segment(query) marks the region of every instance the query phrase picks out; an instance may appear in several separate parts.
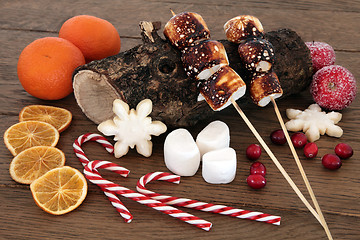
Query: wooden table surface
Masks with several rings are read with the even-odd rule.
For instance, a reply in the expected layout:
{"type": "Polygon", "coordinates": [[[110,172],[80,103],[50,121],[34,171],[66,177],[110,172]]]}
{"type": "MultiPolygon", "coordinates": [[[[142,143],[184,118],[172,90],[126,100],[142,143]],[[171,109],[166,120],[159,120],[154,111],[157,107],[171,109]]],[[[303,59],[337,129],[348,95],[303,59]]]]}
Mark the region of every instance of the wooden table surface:
{"type": "MultiPolygon", "coordinates": [[[[281,226],[277,226],[192,210],[182,209],[188,212],[212,222],[214,227],[208,232],[199,229],[125,198],[120,198],[134,216],[133,222],[126,224],[97,186],[89,183],[88,194],[82,205],[72,212],[61,216],[54,216],[46,213],[36,206],[28,185],[17,184],[9,175],[9,165],[13,157],[2,143],[0,150],[0,239],[216,239],[327,239],[324,230],[300,200],[265,153],[259,159],[267,166],[267,186],[260,190],[250,189],[245,182],[251,163],[243,153],[249,144],[258,142],[233,108],[217,113],[213,118],[188,128],[194,136],[212,120],[221,120],[229,125],[231,136],[231,146],[236,150],[238,163],[236,179],[228,185],[214,185],[206,183],[202,178],[200,169],[194,177],[183,177],[180,185],[159,182],[148,185],[150,189],[167,194],[282,216],[281,226]]],[[[360,2],[347,0],[341,1],[320,0],[286,1],[184,0],[180,1],[152,0],[115,1],[111,0],[95,1],[62,1],[30,0],[26,1],[0,0],[0,127],[2,134],[9,127],[18,122],[18,114],[23,107],[32,104],[43,104],[67,108],[73,113],[73,121],[70,127],[62,133],[57,147],[66,153],[66,164],[82,171],[82,166],[73,153],[72,144],[78,136],[87,132],[97,132],[95,124],[86,118],[77,105],[73,94],[59,101],[42,101],[27,94],[19,83],[16,71],[18,57],[23,48],[35,39],[47,36],[57,36],[62,23],[72,16],[83,14],[93,15],[108,20],[117,28],[122,40],[122,52],[141,43],[138,25],[139,21],[160,21],[164,24],[171,17],[170,8],[176,12],[191,11],[201,14],[210,28],[213,39],[225,39],[222,26],[228,19],[241,14],[256,15],[261,21],[266,31],[289,28],[295,31],[306,41],[322,41],[331,44],[336,52],[336,64],[347,67],[360,82],[360,2]]],[[[301,150],[297,150],[303,165],[328,224],[334,239],[360,239],[360,179],[359,169],[360,101],[358,97],[350,107],[342,111],[343,118],[338,125],[343,128],[344,134],[340,139],[323,136],[318,140],[319,156],[312,160],[305,160],[301,150]],[[355,152],[354,157],[343,161],[343,165],[338,171],[331,171],[322,167],[321,158],[324,154],[332,152],[336,144],[342,142],[350,144],[355,152]]],[[[153,139],[154,144],[152,157],[146,158],[133,151],[117,160],[96,143],[88,143],[83,147],[91,160],[100,159],[116,162],[132,171],[128,178],[123,178],[111,173],[103,172],[104,176],[122,185],[135,190],[136,182],[142,175],[154,171],[168,171],[163,161],[163,143],[167,133],[153,139]]],[[[289,174],[311,203],[310,198],[288,147],[271,144],[269,134],[280,127],[271,104],[262,109],[253,105],[241,106],[250,120],[264,138],[289,174]]],[[[308,90],[284,100],[278,101],[279,108],[284,118],[286,108],[306,109],[313,102],[308,90]]]]}

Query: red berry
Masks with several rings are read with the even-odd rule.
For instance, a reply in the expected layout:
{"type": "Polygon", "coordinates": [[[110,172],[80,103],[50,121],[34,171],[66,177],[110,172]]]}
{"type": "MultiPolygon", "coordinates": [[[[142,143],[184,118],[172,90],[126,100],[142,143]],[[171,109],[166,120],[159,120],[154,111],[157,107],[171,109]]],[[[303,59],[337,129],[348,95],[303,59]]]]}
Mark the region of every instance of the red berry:
{"type": "Polygon", "coordinates": [[[336,145],[335,150],[336,155],[343,159],[345,159],[350,158],[353,154],[353,149],[348,144],[344,143],[340,143],[336,145]]]}
{"type": "Polygon", "coordinates": [[[307,138],[305,134],[300,132],[296,132],[298,133],[294,133],[291,137],[291,140],[295,148],[301,148],[305,146],[307,142],[307,138]]]}
{"type": "Polygon", "coordinates": [[[251,165],[250,170],[250,175],[261,175],[265,177],[266,173],[266,167],[260,162],[255,162],[251,165]]]}
{"type": "Polygon", "coordinates": [[[273,143],[278,145],[282,145],[286,143],[286,140],[285,135],[283,131],[284,130],[278,129],[280,130],[276,130],[271,133],[270,138],[273,143]]]}
{"type": "Polygon", "coordinates": [[[262,150],[261,152],[261,147],[259,145],[255,144],[252,144],[248,146],[246,150],[246,155],[248,159],[252,160],[256,160],[260,158],[261,154],[262,150]]]}
{"type": "Polygon", "coordinates": [[[355,99],[357,87],[355,78],[347,69],[341,66],[336,65],[333,65],[322,68],[314,74],[312,82],[310,87],[310,91],[315,102],[321,107],[330,110],[341,110],[349,106],[353,101],[355,99]]]}
{"type": "Polygon", "coordinates": [[[310,51],[312,60],[313,69],[313,73],[326,66],[333,65],[335,62],[336,57],[335,56],[335,52],[333,48],[328,44],[323,42],[307,42],[304,44],[306,44],[310,51]]]}
{"type": "Polygon", "coordinates": [[[307,158],[314,158],[316,157],[318,152],[318,148],[316,144],[317,143],[310,142],[312,143],[307,143],[304,148],[304,154],[306,157],[307,158]]]}
{"type": "Polygon", "coordinates": [[[265,180],[264,176],[258,174],[256,175],[249,175],[247,178],[247,183],[250,187],[254,189],[258,189],[263,188],[266,184],[266,178],[265,180]]]}
{"type": "Polygon", "coordinates": [[[333,170],[335,170],[341,167],[342,163],[341,159],[336,155],[334,154],[325,154],[322,158],[322,163],[324,167],[333,170]]]}

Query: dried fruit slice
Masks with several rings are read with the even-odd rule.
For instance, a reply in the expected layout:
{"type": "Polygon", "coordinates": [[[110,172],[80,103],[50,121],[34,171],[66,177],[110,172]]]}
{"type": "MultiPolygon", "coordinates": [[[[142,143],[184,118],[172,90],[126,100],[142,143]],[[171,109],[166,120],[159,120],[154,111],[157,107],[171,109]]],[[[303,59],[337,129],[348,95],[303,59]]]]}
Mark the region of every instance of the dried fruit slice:
{"type": "Polygon", "coordinates": [[[44,122],[38,121],[25,121],[13,125],[6,130],[4,134],[4,140],[5,144],[12,154],[15,156],[25,149],[35,146],[55,146],[59,139],[59,133],[56,128],[49,124],[44,122]]]}
{"type": "Polygon", "coordinates": [[[51,106],[39,105],[30,105],[23,108],[19,115],[19,121],[28,121],[32,120],[45,122],[50,124],[52,125],[60,132],[64,131],[70,124],[72,119],[72,115],[71,112],[65,109],[51,106]]]}
{"type": "Polygon", "coordinates": [[[18,154],[11,162],[9,171],[12,178],[16,181],[20,183],[27,184],[31,184],[35,180],[50,170],[55,168],[64,166],[65,162],[65,156],[63,152],[57,148],[53,147],[45,146],[36,146],[27,149],[18,154]]]}
{"type": "Polygon", "coordinates": [[[61,215],[69,212],[75,209],[82,203],[85,198],[87,194],[87,183],[85,177],[77,169],[67,166],[53,169],[34,181],[30,186],[31,191],[34,199],[36,203],[40,208],[49,213],[55,215],[61,215]]]}

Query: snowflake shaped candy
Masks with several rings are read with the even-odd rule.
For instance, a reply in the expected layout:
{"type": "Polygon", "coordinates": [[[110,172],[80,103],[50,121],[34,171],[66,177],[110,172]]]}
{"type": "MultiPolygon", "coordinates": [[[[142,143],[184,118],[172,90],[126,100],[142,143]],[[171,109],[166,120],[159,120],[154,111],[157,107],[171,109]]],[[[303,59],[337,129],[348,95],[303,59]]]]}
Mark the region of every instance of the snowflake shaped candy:
{"type": "Polygon", "coordinates": [[[134,109],[129,110],[129,105],[121,100],[116,98],[113,103],[113,111],[116,116],[111,120],[104,121],[98,125],[98,130],[107,136],[114,136],[114,140],[117,141],[114,146],[114,154],[117,159],[128,153],[129,147],[133,149],[135,146],[138,153],[146,157],[151,156],[152,152],[151,134],[157,136],[167,131],[167,128],[165,124],[159,121],[152,121],[150,116],[148,117],[152,110],[152,101],[148,99],[143,100],[137,105],[136,110],[134,109]]]}
{"type": "Polygon", "coordinates": [[[287,118],[292,119],[285,124],[287,130],[292,131],[304,131],[307,137],[310,142],[314,142],[320,138],[320,134],[324,136],[325,132],[328,136],[337,137],[342,137],[343,131],[340,127],[336,125],[342,118],[342,114],[334,111],[328,113],[322,112],[320,106],[317,104],[311,104],[307,109],[303,111],[294,109],[287,109],[286,112],[287,118]]]}

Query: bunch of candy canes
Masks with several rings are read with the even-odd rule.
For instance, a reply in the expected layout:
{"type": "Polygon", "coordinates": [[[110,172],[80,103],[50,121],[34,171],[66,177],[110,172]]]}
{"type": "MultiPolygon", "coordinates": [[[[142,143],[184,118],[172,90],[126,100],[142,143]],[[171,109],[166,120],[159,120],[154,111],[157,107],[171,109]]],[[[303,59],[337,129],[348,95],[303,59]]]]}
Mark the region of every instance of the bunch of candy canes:
{"type": "Polygon", "coordinates": [[[103,178],[97,169],[105,169],[119,174],[125,178],[131,172],[127,169],[111,162],[98,160],[90,161],[85,154],[81,147],[85,142],[92,141],[100,143],[109,153],[113,153],[113,145],[105,138],[99,134],[89,133],[80,136],[76,139],[73,145],[74,151],[77,156],[84,167],[84,173],[87,179],[101,188],[112,204],[127,223],[131,222],[133,217],[128,209],[124,205],[117,196],[118,195],[131,199],[154,209],[179,219],[204,230],[208,231],[212,228],[212,223],[180,210],[169,205],[185,207],[203,211],[222,214],[243,219],[253,220],[272,224],[276,225],[280,225],[281,217],[263,213],[233,208],[222,205],[217,205],[184,198],[180,198],[163,195],[153,192],[145,188],[146,183],[156,180],[161,180],[176,183],[180,183],[180,177],[169,173],[160,172],[150,173],[140,178],[137,185],[138,192],[132,190],[114,183],[103,178]]]}

